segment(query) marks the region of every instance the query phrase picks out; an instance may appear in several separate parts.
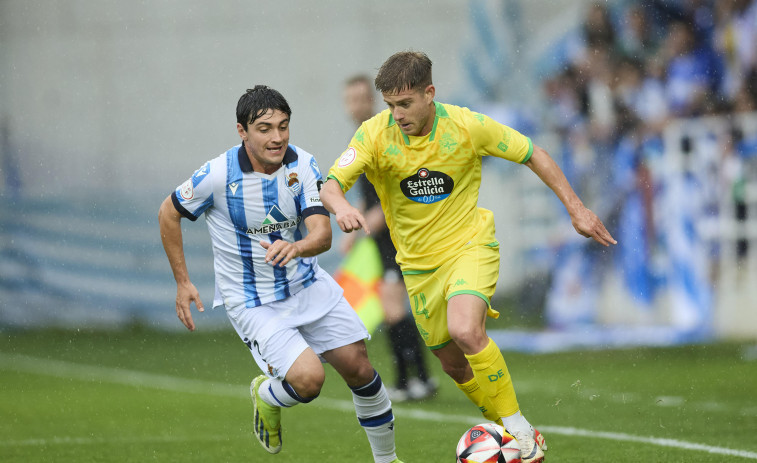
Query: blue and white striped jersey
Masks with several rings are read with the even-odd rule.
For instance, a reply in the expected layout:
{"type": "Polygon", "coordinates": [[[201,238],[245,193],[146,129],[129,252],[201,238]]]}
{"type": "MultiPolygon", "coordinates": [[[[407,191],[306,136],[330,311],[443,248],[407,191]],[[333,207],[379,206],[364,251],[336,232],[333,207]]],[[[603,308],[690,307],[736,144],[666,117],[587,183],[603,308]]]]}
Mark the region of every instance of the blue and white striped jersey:
{"type": "Polygon", "coordinates": [[[293,145],[289,145],[281,169],[270,175],[254,171],[243,145],[237,145],[204,165],[172,193],[173,204],[182,215],[194,221],[204,212],[213,247],[216,292],[213,307],[224,305],[229,309],[242,305],[252,307],[286,298],[311,284],[315,279],[318,260],[314,257],[292,259],[285,267],[273,266],[264,261],[266,250],[260,245],[260,241],[272,242],[281,239],[291,242],[301,239],[307,232],[303,219],[313,214],[328,214],[319,197],[319,188],[322,178],[318,165],[312,155],[293,145]]]}

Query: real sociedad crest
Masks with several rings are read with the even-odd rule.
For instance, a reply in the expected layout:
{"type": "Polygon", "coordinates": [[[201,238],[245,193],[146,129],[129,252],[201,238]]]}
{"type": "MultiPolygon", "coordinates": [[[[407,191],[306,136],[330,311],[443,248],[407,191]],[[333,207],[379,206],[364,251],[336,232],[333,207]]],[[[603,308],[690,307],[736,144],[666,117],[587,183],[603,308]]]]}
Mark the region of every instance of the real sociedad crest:
{"type": "Polygon", "coordinates": [[[299,194],[301,188],[300,183],[298,179],[298,174],[295,172],[291,172],[287,177],[287,187],[291,190],[296,194],[299,194]]]}

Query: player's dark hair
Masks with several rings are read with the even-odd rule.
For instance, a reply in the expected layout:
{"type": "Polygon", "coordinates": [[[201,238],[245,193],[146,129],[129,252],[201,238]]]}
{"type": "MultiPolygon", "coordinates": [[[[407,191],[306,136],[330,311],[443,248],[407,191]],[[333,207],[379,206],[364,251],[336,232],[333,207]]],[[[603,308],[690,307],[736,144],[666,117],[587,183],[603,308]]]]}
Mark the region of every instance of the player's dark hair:
{"type": "Polygon", "coordinates": [[[263,115],[270,110],[278,110],[284,113],[289,117],[291,116],[291,110],[288,103],[281,93],[265,85],[256,85],[253,89],[248,89],[239,99],[236,111],[237,122],[242,125],[245,130],[247,130],[248,124],[252,124],[255,120],[263,115]]]}
{"type": "Polygon", "coordinates": [[[400,91],[417,89],[421,90],[432,84],[432,62],[425,53],[412,51],[403,51],[394,54],[385,61],[380,68],[374,81],[375,87],[379,92],[386,93],[396,93],[400,91]]]}

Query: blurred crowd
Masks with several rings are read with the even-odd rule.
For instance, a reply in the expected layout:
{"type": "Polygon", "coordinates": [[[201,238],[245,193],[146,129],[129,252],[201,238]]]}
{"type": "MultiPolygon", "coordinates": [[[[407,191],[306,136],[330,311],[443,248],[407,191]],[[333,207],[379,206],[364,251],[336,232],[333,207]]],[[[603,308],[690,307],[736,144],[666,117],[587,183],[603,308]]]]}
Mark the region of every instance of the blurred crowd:
{"type": "MultiPolygon", "coordinates": [[[[687,297],[680,324],[691,327],[705,325],[712,296],[706,289],[717,282],[719,255],[723,252],[719,216],[743,223],[749,211],[744,185],[757,182],[757,0],[621,0],[614,2],[597,2],[588,6],[577,31],[557,44],[564,62],[544,80],[547,126],[559,136],[560,145],[552,149],[577,192],[603,219],[620,243],[612,258],[627,290],[640,305],[649,306],[662,291],[678,286],[687,297]],[[706,121],[701,127],[714,127],[712,132],[681,130],[680,120],[706,121]],[[670,172],[670,152],[680,153],[685,165],[682,173],[670,172]]],[[[571,294],[596,292],[606,276],[607,258],[581,245],[564,245],[553,271],[550,301],[553,324],[580,322],[576,299],[567,304],[571,294]],[[573,281],[575,272],[583,272],[584,282],[573,281]]],[[[747,239],[742,237],[728,248],[742,261],[750,251],[747,239]]],[[[584,322],[596,317],[596,294],[585,305],[584,322]]]]}
{"type": "Polygon", "coordinates": [[[588,10],[577,38],[568,45],[567,60],[561,72],[547,79],[545,89],[551,103],[551,122],[554,127],[567,132],[586,131],[593,141],[606,142],[619,138],[625,131],[639,129],[644,133],[659,133],[670,117],[686,117],[754,111],[757,107],[757,0],[654,0],[642,2],[608,3],[594,3],[588,10]]]}
{"type": "MultiPolygon", "coordinates": [[[[564,43],[565,62],[559,71],[545,80],[548,125],[561,135],[563,156],[572,181],[587,195],[600,199],[600,212],[611,214],[620,210],[617,203],[624,195],[613,195],[614,202],[605,192],[639,193],[645,206],[645,228],[650,244],[654,238],[654,221],[651,216],[654,186],[649,174],[655,157],[663,154],[663,132],[673,119],[721,115],[729,119],[738,114],[752,113],[757,110],[757,0],[652,0],[646,1],[597,2],[588,7],[578,33],[564,43]]],[[[751,162],[757,152],[753,135],[744,134],[741,126],[734,124],[723,139],[717,141],[718,165],[710,213],[717,213],[718,194],[733,194],[738,220],[744,220],[747,211],[743,196],[744,177],[751,174],[743,161],[751,162]]],[[[746,255],[747,244],[743,239],[739,246],[739,256],[746,255]]]]}

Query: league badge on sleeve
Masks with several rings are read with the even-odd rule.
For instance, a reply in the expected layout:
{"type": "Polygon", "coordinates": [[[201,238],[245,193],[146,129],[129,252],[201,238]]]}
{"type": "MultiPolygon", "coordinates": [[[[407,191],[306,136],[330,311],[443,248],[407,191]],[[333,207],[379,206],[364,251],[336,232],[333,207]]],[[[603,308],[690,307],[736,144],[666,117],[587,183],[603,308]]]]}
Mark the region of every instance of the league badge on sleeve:
{"type": "Polygon", "coordinates": [[[193,180],[190,178],[179,187],[179,192],[182,199],[187,200],[191,200],[194,194],[193,187],[193,180]]]}
{"type": "Polygon", "coordinates": [[[351,165],[357,157],[356,151],[353,147],[349,147],[341,156],[338,163],[338,167],[342,168],[351,165]]]}

